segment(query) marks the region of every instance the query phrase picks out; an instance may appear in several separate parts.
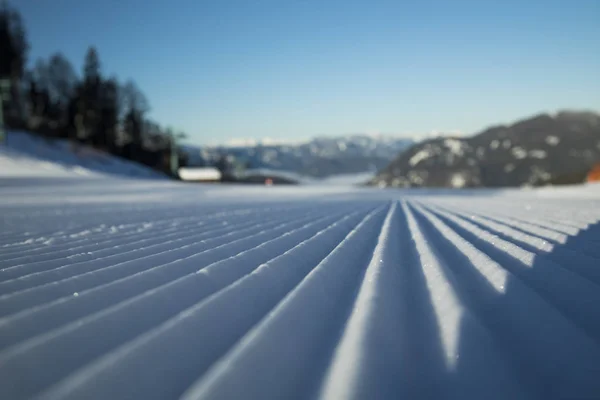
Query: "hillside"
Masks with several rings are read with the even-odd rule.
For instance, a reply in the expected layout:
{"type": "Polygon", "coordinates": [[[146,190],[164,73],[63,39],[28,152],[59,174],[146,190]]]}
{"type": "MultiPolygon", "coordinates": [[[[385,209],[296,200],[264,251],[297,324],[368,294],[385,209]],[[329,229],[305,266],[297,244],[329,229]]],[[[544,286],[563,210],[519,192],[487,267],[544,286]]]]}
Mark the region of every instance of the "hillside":
{"type": "Polygon", "coordinates": [[[361,173],[377,171],[384,167],[401,151],[413,144],[412,139],[381,136],[353,135],[336,138],[316,138],[304,143],[286,144],[271,144],[257,143],[245,145],[206,147],[184,146],[189,165],[212,165],[217,161],[221,154],[233,155],[238,162],[251,169],[266,169],[286,171],[306,176],[321,178],[336,175],[361,173]]]}
{"type": "Polygon", "coordinates": [[[583,179],[587,170],[600,160],[600,116],[590,112],[565,112],[554,115],[541,114],[509,125],[492,127],[472,137],[467,138],[441,137],[423,142],[402,153],[374,178],[370,183],[379,186],[406,187],[492,187],[515,186],[537,186],[554,183],[575,183],[583,179]]]}
{"type": "Polygon", "coordinates": [[[27,132],[17,131],[8,131],[6,143],[0,145],[0,176],[5,178],[28,177],[93,177],[112,176],[134,178],[167,179],[165,175],[142,165],[128,161],[92,148],[88,146],[76,145],[66,140],[44,138],[27,132]]]}

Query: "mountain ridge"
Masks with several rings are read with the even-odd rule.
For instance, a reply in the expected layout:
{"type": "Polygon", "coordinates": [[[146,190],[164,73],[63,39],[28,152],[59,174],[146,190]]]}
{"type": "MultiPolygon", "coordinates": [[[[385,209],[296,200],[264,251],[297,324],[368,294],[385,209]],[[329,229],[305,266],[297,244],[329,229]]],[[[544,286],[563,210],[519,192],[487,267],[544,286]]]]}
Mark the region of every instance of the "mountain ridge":
{"type": "Polygon", "coordinates": [[[482,187],[537,186],[552,184],[555,180],[568,175],[578,176],[600,161],[600,115],[589,111],[564,110],[554,114],[542,113],[520,120],[508,125],[494,125],[470,137],[452,137],[444,136],[423,141],[401,153],[369,183],[382,187],[482,187]]]}
{"type": "Polygon", "coordinates": [[[186,152],[189,166],[199,166],[214,165],[221,156],[229,156],[235,159],[246,168],[255,169],[265,168],[286,171],[319,178],[352,173],[376,172],[387,165],[398,153],[413,144],[413,140],[402,137],[366,135],[350,135],[338,137],[319,137],[311,139],[307,142],[291,144],[264,144],[260,143],[249,145],[230,146],[226,145],[200,147],[189,145],[183,145],[182,149],[186,152]]]}

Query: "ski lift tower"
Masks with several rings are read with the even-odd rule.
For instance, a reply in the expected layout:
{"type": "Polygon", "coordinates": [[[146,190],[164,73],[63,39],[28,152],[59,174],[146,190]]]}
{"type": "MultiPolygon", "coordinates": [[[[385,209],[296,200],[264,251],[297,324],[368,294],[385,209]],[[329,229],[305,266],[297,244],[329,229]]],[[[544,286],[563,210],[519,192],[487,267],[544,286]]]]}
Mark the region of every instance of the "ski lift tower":
{"type": "Polygon", "coordinates": [[[4,118],[3,111],[4,101],[8,100],[10,93],[10,79],[1,79],[0,82],[0,144],[6,144],[7,140],[7,134],[5,128],[4,118]]]}

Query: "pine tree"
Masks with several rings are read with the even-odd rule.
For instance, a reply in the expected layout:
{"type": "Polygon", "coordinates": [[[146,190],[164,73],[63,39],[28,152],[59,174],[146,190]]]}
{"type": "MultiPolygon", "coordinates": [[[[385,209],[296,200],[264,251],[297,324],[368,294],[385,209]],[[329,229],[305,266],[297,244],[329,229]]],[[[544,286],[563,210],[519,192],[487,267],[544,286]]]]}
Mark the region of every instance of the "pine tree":
{"type": "Polygon", "coordinates": [[[84,75],[83,80],[82,95],[79,106],[79,117],[83,131],[80,134],[84,140],[96,145],[103,145],[105,142],[100,124],[101,102],[101,89],[102,79],[100,73],[100,63],[98,54],[96,49],[92,46],[88,50],[85,58],[83,71],[84,75]]]}
{"type": "Polygon", "coordinates": [[[50,59],[47,65],[47,78],[49,95],[57,114],[55,120],[59,130],[63,132],[68,124],[69,104],[75,92],[78,82],[77,76],[70,62],[60,53],[55,53],[50,59]]]}
{"type": "Polygon", "coordinates": [[[145,96],[133,81],[128,81],[122,89],[125,105],[127,112],[125,119],[125,129],[128,134],[131,141],[139,151],[143,150],[143,136],[144,114],[148,111],[149,107],[148,102],[145,96]]]}
{"type": "Polygon", "coordinates": [[[0,78],[19,79],[23,77],[26,61],[27,52],[29,48],[21,16],[17,11],[11,8],[3,1],[0,5],[0,78]]]}
{"type": "Polygon", "coordinates": [[[23,108],[21,102],[21,82],[25,72],[25,67],[27,59],[27,54],[29,47],[26,34],[20,14],[15,10],[11,8],[4,2],[0,2],[0,79],[8,80],[10,83],[9,101],[4,104],[8,117],[21,119],[23,115],[23,108]]]}
{"type": "Polygon", "coordinates": [[[112,78],[103,82],[101,87],[100,112],[100,117],[99,130],[101,140],[99,144],[102,147],[112,152],[115,152],[117,147],[117,133],[119,114],[120,114],[119,105],[118,83],[115,78],[112,78]]]}

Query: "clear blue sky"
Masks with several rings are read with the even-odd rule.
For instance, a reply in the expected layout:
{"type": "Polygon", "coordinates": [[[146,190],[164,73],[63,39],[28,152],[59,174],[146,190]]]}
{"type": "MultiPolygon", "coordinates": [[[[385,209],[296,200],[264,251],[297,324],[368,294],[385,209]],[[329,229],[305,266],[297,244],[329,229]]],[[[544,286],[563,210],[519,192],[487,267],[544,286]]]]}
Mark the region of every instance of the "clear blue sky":
{"type": "Polygon", "coordinates": [[[363,132],[378,132],[398,134],[453,130],[471,133],[496,122],[507,122],[539,112],[564,108],[600,110],[600,0],[442,0],[384,1],[186,0],[182,1],[124,0],[12,0],[25,19],[31,45],[30,59],[45,57],[59,49],[80,69],[87,46],[94,44],[99,50],[105,74],[116,74],[120,79],[133,78],[148,96],[152,107],[151,118],[183,130],[197,143],[245,137],[300,138],[363,132]]]}

